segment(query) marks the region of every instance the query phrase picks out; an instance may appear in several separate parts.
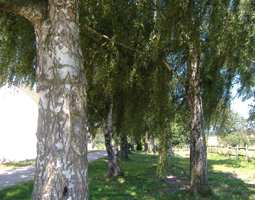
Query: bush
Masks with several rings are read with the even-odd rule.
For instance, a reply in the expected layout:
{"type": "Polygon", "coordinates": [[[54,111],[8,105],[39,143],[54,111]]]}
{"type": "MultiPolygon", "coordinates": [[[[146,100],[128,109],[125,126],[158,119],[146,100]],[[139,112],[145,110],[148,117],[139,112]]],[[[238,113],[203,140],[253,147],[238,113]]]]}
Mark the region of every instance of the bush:
{"type": "Polygon", "coordinates": [[[224,145],[229,145],[233,147],[236,147],[237,145],[242,146],[250,145],[250,143],[246,135],[242,134],[239,133],[239,132],[236,132],[232,133],[228,135],[223,138],[220,139],[220,143],[224,145]]]}

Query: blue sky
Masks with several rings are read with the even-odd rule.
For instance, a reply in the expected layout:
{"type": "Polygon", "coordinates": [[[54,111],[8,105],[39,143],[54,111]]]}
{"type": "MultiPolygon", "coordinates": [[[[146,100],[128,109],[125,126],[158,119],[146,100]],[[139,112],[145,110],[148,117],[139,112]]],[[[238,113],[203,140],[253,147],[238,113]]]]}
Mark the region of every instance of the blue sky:
{"type": "MultiPolygon", "coordinates": [[[[232,100],[231,107],[232,110],[239,113],[240,114],[246,119],[249,117],[249,104],[252,104],[253,102],[253,98],[252,98],[248,100],[244,101],[243,102],[241,98],[237,98],[236,96],[236,98],[232,100]]],[[[238,87],[238,85],[234,86],[234,87],[232,91],[232,96],[234,97],[236,95],[237,91],[236,91],[238,87]]]]}

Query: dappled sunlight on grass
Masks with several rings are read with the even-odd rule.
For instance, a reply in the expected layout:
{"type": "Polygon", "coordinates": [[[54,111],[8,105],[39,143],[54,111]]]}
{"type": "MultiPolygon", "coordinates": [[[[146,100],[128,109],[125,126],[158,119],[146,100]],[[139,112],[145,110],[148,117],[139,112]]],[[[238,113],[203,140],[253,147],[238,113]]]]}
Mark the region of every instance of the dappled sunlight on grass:
{"type": "Polygon", "coordinates": [[[0,199],[3,200],[28,200],[32,199],[33,181],[27,181],[20,183],[14,186],[10,187],[0,190],[0,199]]]}
{"type": "Polygon", "coordinates": [[[125,181],[125,179],[121,177],[122,178],[118,178],[118,182],[120,183],[124,183],[125,181]]]}
{"type": "Polygon", "coordinates": [[[255,167],[254,163],[249,163],[244,160],[244,158],[239,158],[239,160],[238,160],[234,158],[230,158],[214,154],[210,155],[212,156],[208,156],[208,162],[209,170],[211,170],[224,173],[231,173],[236,177],[241,179],[247,182],[253,181],[255,185],[255,167]]]}
{"type": "MultiPolygon", "coordinates": [[[[148,155],[144,152],[135,152],[129,154],[130,160],[122,161],[123,176],[109,178],[106,175],[108,171],[108,161],[106,157],[89,163],[89,200],[119,200],[117,199],[125,200],[167,200],[171,199],[190,200],[204,200],[204,198],[187,194],[190,178],[189,173],[189,157],[174,156],[172,161],[173,165],[168,174],[166,179],[160,178],[156,175],[156,165],[157,159],[152,155],[148,155]]],[[[255,199],[255,184],[246,183],[255,179],[255,168],[254,163],[248,163],[241,160],[231,159],[217,155],[208,156],[208,177],[214,195],[206,199],[211,200],[244,199],[242,200],[255,199]],[[249,176],[244,179],[238,176],[248,174],[249,176]]],[[[24,200],[31,199],[33,185],[33,181],[25,182],[17,186],[0,190],[0,200],[11,200],[13,199],[24,200]]]]}

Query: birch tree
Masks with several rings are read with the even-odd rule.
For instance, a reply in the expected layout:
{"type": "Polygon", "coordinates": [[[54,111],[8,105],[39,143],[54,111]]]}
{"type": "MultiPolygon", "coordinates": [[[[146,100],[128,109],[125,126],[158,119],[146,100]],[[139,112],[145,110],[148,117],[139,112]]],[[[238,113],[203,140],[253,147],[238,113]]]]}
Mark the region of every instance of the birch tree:
{"type": "Polygon", "coordinates": [[[40,98],[39,105],[39,112],[37,134],[37,148],[36,171],[34,179],[33,199],[88,199],[88,173],[87,169],[86,128],[86,93],[85,89],[86,85],[79,35],[79,19],[78,0],[47,0],[39,1],[33,0],[29,1],[23,0],[0,0],[0,10],[18,15],[28,19],[33,25],[36,37],[36,49],[38,58],[36,75],[37,79],[37,90],[40,98]]]}

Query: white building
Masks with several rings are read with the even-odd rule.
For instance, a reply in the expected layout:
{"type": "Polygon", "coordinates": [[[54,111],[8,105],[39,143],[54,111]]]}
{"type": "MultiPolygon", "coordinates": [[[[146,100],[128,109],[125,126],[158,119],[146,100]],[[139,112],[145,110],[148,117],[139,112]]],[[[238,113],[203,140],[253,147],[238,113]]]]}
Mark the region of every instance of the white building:
{"type": "Polygon", "coordinates": [[[209,136],[208,139],[208,145],[211,146],[218,145],[218,137],[216,136],[209,136]]]}
{"type": "MultiPolygon", "coordinates": [[[[37,125],[38,115],[38,103],[39,99],[38,94],[26,88],[13,86],[11,87],[5,86],[0,89],[0,160],[5,159],[13,161],[17,161],[36,158],[36,145],[37,141],[36,136],[37,125]]],[[[92,144],[91,141],[88,145],[88,150],[92,149],[92,144]]]]}
{"type": "Polygon", "coordinates": [[[16,161],[36,158],[36,134],[38,114],[38,96],[36,93],[29,90],[25,88],[20,88],[13,86],[9,87],[5,86],[0,89],[0,159],[16,160],[16,161]]]}

